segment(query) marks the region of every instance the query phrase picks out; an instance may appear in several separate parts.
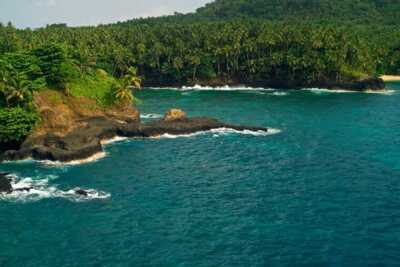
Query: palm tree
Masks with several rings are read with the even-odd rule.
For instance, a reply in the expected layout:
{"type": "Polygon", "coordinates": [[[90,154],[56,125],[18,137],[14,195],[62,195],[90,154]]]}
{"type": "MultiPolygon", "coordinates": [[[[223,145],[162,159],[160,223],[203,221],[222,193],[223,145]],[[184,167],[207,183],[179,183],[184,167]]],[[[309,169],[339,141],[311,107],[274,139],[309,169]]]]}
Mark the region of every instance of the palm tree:
{"type": "Polygon", "coordinates": [[[131,104],[134,99],[135,99],[133,95],[132,90],[133,88],[138,89],[142,88],[141,87],[141,79],[137,74],[137,69],[134,67],[129,67],[128,72],[123,78],[119,86],[117,86],[115,90],[114,95],[117,101],[122,104],[131,104]]]}
{"type": "Polygon", "coordinates": [[[9,107],[13,105],[17,105],[18,106],[30,100],[32,93],[32,85],[26,76],[26,75],[16,72],[12,75],[8,72],[3,71],[0,75],[1,76],[0,85],[0,93],[2,93],[6,102],[6,105],[9,107]]]}
{"type": "Polygon", "coordinates": [[[140,89],[142,80],[138,75],[137,72],[137,68],[135,67],[130,67],[128,70],[127,74],[125,75],[123,79],[129,88],[130,87],[136,89],[140,89]]]}

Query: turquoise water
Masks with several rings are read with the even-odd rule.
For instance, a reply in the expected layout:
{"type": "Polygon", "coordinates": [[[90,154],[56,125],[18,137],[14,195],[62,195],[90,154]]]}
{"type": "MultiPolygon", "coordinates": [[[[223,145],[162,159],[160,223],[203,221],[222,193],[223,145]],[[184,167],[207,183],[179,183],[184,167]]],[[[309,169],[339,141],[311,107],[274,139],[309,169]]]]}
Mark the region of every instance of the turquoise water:
{"type": "Polygon", "coordinates": [[[261,136],[219,132],[188,137],[122,141],[106,146],[107,156],[95,162],[73,166],[51,165],[29,161],[25,162],[0,164],[0,171],[14,172],[16,185],[33,184],[37,189],[36,194],[15,196],[0,200],[0,266],[399,266],[400,260],[400,84],[388,84],[395,91],[385,94],[350,93],[315,91],[290,91],[278,94],[274,91],[258,90],[247,91],[167,90],[142,91],[137,95],[144,102],[139,106],[145,117],[156,117],[172,107],[183,108],[190,116],[201,115],[213,116],[227,122],[276,128],[282,131],[273,135],[261,136]],[[73,196],[67,191],[76,187],[95,190],[89,199],[81,199],[73,196]]]}

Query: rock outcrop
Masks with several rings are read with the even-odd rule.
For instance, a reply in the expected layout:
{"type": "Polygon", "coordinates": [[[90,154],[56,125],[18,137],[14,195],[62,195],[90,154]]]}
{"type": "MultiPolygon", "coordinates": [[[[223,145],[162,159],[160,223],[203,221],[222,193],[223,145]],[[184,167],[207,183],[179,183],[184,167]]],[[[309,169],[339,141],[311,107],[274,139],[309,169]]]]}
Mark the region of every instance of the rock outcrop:
{"type": "Polygon", "coordinates": [[[316,84],[315,88],[316,87],[332,89],[340,89],[356,91],[365,91],[384,90],[385,88],[385,84],[383,80],[384,79],[371,77],[365,77],[367,78],[362,78],[357,80],[349,81],[345,81],[340,83],[332,82],[321,82],[321,84],[316,84]]]}
{"type": "Polygon", "coordinates": [[[164,121],[170,122],[171,121],[176,121],[185,120],[187,118],[186,113],[179,109],[171,109],[166,113],[164,117],[164,121]]]}
{"type": "Polygon", "coordinates": [[[13,189],[12,188],[11,181],[7,176],[10,174],[6,173],[0,173],[0,194],[3,193],[11,193],[13,189]]]}

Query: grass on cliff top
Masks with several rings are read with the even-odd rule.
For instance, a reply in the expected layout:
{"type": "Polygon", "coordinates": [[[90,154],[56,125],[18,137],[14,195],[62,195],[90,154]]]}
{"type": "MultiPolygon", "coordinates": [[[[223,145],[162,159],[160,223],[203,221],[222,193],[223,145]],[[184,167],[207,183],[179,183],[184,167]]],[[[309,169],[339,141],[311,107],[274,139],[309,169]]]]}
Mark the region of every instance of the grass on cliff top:
{"type": "Polygon", "coordinates": [[[104,71],[102,70],[96,70],[89,74],[84,75],[80,78],[70,83],[70,95],[77,97],[85,97],[96,100],[98,104],[104,107],[108,107],[112,105],[114,101],[113,92],[113,87],[116,83],[115,79],[104,71]]]}

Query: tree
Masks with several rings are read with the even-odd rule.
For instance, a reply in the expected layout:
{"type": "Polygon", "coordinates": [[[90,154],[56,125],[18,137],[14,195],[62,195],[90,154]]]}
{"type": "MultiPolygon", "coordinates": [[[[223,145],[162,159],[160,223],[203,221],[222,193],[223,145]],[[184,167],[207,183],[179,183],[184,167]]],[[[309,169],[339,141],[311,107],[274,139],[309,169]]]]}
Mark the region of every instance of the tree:
{"type": "Polygon", "coordinates": [[[38,65],[42,71],[48,85],[55,88],[63,90],[68,94],[68,87],[70,82],[78,76],[77,68],[69,55],[66,47],[56,44],[50,44],[36,49],[31,53],[38,58],[38,65]]]}
{"type": "Polygon", "coordinates": [[[38,115],[34,112],[25,110],[19,107],[16,108],[0,109],[0,143],[21,142],[32,130],[39,119],[38,115]]]}
{"type": "Polygon", "coordinates": [[[134,99],[135,99],[131,90],[135,88],[140,90],[141,86],[141,79],[137,74],[137,69],[134,67],[130,67],[127,74],[123,77],[120,83],[114,90],[115,90],[114,95],[118,103],[126,105],[127,104],[131,104],[134,99]]]}
{"type": "Polygon", "coordinates": [[[2,95],[7,107],[23,106],[25,104],[30,102],[32,98],[32,94],[33,88],[31,81],[27,77],[26,75],[16,71],[15,70],[11,71],[2,69],[0,72],[0,94],[2,95]]]}

